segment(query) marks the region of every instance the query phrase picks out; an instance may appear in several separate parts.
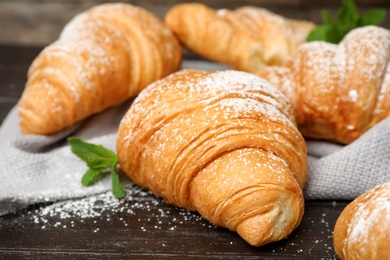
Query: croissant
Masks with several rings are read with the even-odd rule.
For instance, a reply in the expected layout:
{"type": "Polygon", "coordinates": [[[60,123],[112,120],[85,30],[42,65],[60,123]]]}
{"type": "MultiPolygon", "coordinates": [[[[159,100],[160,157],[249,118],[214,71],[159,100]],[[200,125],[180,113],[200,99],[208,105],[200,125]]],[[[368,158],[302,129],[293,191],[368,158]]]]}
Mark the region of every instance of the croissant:
{"type": "Polygon", "coordinates": [[[335,251],[341,259],[365,259],[369,260],[380,259],[389,259],[390,253],[390,182],[375,187],[369,190],[350,203],[342,212],[337,220],[334,230],[334,243],[335,251]]]}
{"type": "Polygon", "coordinates": [[[307,175],[306,162],[306,146],[303,138],[296,127],[291,107],[284,96],[267,82],[252,74],[236,71],[225,71],[209,72],[187,69],[172,74],[151,84],[141,92],[123,118],[118,129],[117,142],[117,152],[121,169],[140,187],[147,188],[170,204],[198,212],[205,218],[214,224],[235,231],[251,245],[258,246],[282,239],[289,235],[300,223],[304,210],[304,202],[302,191],[307,175]]]}
{"type": "Polygon", "coordinates": [[[28,80],[19,104],[19,113],[21,129],[24,134],[51,134],[70,126],[87,117],[119,103],[135,95],[148,84],[179,69],[182,57],[182,50],[179,42],[163,22],[147,11],[132,5],[117,3],[96,6],[74,17],[64,28],[58,40],[48,46],[35,58],[28,71],[28,80]]]}
{"type": "Polygon", "coordinates": [[[351,143],[369,129],[390,115],[390,30],[374,26],[368,26],[352,30],[347,34],[339,45],[322,42],[312,42],[303,44],[286,61],[281,67],[269,67],[256,72],[255,74],[269,81],[286,95],[292,104],[298,127],[304,136],[310,138],[327,140],[345,144],[351,143]]]}
{"type": "Polygon", "coordinates": [[[175,33],[183,45],[191,51],[207,59],[226,64],[235,69],[251,72],[257,71],[264,66],[271,65],[280,65],[286,57],[292,53],[299,45],[306,41],[307,36],[315,26],[313,23],[306,21],[290,20],[260,7],[246,6],[233,10],[222,9],[217,11],[199,3],[185,3],[176,5],[169,10],[165,17],[165,22],[170,29],[175,33]]]}

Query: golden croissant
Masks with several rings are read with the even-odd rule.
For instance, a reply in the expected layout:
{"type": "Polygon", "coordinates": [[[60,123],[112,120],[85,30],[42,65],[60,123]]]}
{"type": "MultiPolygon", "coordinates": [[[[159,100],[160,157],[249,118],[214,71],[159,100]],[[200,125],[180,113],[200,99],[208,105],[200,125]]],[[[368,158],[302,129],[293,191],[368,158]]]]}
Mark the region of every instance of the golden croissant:
{"type": "Polygon", "coordinates": [[[148,84],[179,69],[182,57],[182,50],[179,42],[163,22],[150,13],[138,7],[126,4],[116,3],[112,4],[103,4],[92,8],[74,17],[64,28],[58,40],[46,47],[34,60],[28,72],[28,80],[19,104],[19,113],[21,129],[24,134],[51,134],[70,126],[79,121],[95,113],[122,102],[130,97],[135,95],[148,84]]]}
{"type": "Polygon", "coordinates": [[[235,231],[251,245],[258,246],[285,238],[299,225],[304,211],[304,200],[302,192],[307,173],[305,141],[296,127],[292,110],[286,98],[275,88],[257,76],[244,72],[230,71],[207,72],[196,70],[181,70],[153,83],[143,90],[135,100],[120,123],[117,139],[117,151],[120,165],[125,173],[139,186],[150,189],[154,194],[161,197],[169,204],[198,212],[205,218],[214,224],[235,231]]]}
{"type": "Polygon", "coordinates": [[[335,250],[339,257],[344,260],[351,259],[358,259],[375,260],[390,259],[390,182],[376,186],[369,190],[350,203],[342,212],[337,220],[334,230],[334,244],[335,250]]]}
{"type": "Polygon", "coordinates": [[[390,115],[390,30],[374,26],[369,26],[356,29],[347,34],[339,45],[323,42],[312,42],[301,45],[293,55],[280,67],[269,67],[254,73],[269,81],[286,95],[290,101],[294,109],[298,127],[304,136],[310,138],[327,140],[345,144],[351,143],[369,129],[390,115]]]}
{"type": "Polygon", "coordinates": [[[308,35],[315,27],[313,23],[306,21],[291,20],[259,7],[247,6],[242,7],[235,10],[214,10],[200,3],[186,3],[176,5],[169,10],[164,18],[167,25],[177,36],[184,46],[193,52],[207,59],[226,64],[235,69],[251,72],[258,70],[264,66],[273,65],[280,65],[285,59],[289,55],[301,44],[305,42],[308,35]]]}

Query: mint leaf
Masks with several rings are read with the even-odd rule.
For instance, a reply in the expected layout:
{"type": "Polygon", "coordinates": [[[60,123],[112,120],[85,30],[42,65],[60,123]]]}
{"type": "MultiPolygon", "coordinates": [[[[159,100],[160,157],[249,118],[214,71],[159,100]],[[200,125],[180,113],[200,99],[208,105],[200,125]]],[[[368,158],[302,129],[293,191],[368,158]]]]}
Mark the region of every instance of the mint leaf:
{"type": "Polygon", "coordinates": [[[359,19],[359,13],[357,8],[353,1],[354,0],[343,0],[341,7],[338,12],[337,23],[340,25],[349,26],[357,23],[359,19]]]}
{"type": "Polygon", "coordinates": [[[321,10],[321,16],[324,24],[320,25],[316,28],[308,35],[307,40],[308,42],[313,41],[324,41],[337,44],[343,39],[345,35],[355,28],[368,25],[378,25],[382,22],[385,17],[386,13],[386,9],[376,9],[372,10],[361,16],[360,15],[356,6],[353,0],[343,0],[342,4],[337,14],[336,20],[334,19],[329,11],[325,10],[321,10]]]}
{"type": "Polygon", "coordinates": [[[333,25],[333,18],[331,14],[328,10],[321,10],[320,12],[322,19],[323,20],[325,24],[329,25],[333,25]]]}
{"type": "Polygon", "coordinates": [[[333,29],[331,25],[320,25],[312,31],[310,33],[307,38],[307,40],[308,42],[313,41],[326,41],[328,37],[328,32],[333,29]]]}
{"type": "Polygon", "coordinates": [[[335,29],[332,33],[336,35],[330,39],[326,40],[329,42],[335,43],[339,43],[348,32],[353,29],[357,27],[357,24],[359,20],[359,14],[356,6],[352,0],[343,0],[341,7],[338,12],[338,14],[335,25],[335,29]]]}
{"type": "Polygon", "coordinates": [[[118,159],[115,153],[107,149],[100,145],[91,144],[84,141],[80,138],[74,137],[70,137],[66,140],[70,143],[72,151],[75,154],[81,159],[86,162],[88,167],[95,169],[101,169],[110,168],[114,163],[116,164],[118,159]]]}
{"type": "Polygon", "coordinates": [[[123,198],[126,194],[126,193],[123,188],[123,187],[120,182],[119,175],[113,169],[112,174],[112,191],[115,197],[118,198],[123,198]]]}
{"type": "Polygon", "coordinates": [[[374,25],[379,25],[384,19],[386,15],[386,10],[382,9],[375,9],[365,13],[365,14],[361,16],[359,22],[359,26],[374,25]]]}
{"type": "Polygon", "coordinates": [[[86,142],[80,138],[74,137],[68,137],[67,140],[71,147],[72,152],[82,160],[86,162],[89,169],[85,173],[82,178],[81,183],[85,186],[89,186],[94,184],[103,178],[106,169],[109,169],[111,171],[112,179],[112,191],[115,197],[119,198],[123,198],[126,194],[124,189],[120,182],[119,176],[115,169],[118,162],[118,158],[116,154],[112,151],[102,146],[86,142]]]}
{"type": "Polygon", "coordinates": [[[340,39],[338,32],[335,29],[333,25],[325,24],[326,25],[321,25],[319,26],[308,35],[307,40],[308,42],[313,41],[324,41],[332,43],[338,43],[340,39]]]}
{"type": "Polygon", "coordinates": [[[103,173],[102,175],[104,169],[93,169],[89,168],[83,176],[81,182],[83,186],[90,186],[94,184],[98,181],[103,177],[103,173]]]}

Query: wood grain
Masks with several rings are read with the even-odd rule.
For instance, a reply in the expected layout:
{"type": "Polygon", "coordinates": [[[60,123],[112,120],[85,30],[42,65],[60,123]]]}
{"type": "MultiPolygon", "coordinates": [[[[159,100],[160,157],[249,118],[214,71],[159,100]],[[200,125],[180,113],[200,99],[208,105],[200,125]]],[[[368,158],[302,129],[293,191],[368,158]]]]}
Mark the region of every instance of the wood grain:
{"type": "Polygon", "coordinates": [[[215,227],[195,213],[169,206],[159,199],[147,194],[147,196],[135,196],[122,205],[127,209],[134,209],[130,211],[124,210],[104,211],[96,217],[82,218],[78,216],[61,218],[60,214],[42,215],[42,210],[37,207],[11,214],[0,218],[0,255],[6,259],[115,259],[170,259],[174,258],[183,259],[257,259],[261,258],[284,259],[336,259],[332,241],[332,232],[335,221],[347,202],[313,201],[306,203],[306,213],[300,225],[287,239],[261,247],[252,247],[243,240],[235,233],[223,228],[215,227]]]}

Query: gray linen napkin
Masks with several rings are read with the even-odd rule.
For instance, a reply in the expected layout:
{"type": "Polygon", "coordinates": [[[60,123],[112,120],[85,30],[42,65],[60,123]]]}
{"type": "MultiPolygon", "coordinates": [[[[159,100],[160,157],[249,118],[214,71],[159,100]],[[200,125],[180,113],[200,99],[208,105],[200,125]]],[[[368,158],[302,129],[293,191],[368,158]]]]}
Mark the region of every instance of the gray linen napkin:
{"type": "Polygon", "coordinates": [[[306,199],[332,199],[330,200],[343,199],[350,200],[355,198],[370,188],[383,183],[390,181],[390,118],[387,118],[368,131],[352,143],[345,146],[329,143],[317,141],[307,141],[308,153],[308,177],[304,192],[306,199]]]}
{"type": "MultiPolygon", "coordinates": [[[[51,136],[23,136],[20,131],[16,105],[10,112],[0,129],[0,216],[35,203],[50,202],[79,198],[105,192],[111,189],[111,181],[109,177],[90,187],[83,187],[80,181],[82,176],[87,169],[86,165],[72,153],[69,146],[65,140],[68,135],[81,137],[87,141],[105,146],[115,152],[116,133],[120,120],[131,104],[132,99],[121,105],[111,108],[84,121],[73,127],[51,136]]],[[[373,128],[352,144],[345,146],[325,142],[313,141],[307,141],[309,157],[308,165],[309,169],[308,178],[304,191],[305,199],[342,199],[351,200],[370,188],[390,180],[390,119],[387,119],[373,128]]],[[[224,67],[205,62],[186,61],[182,66],[209,70],[224,69],[224,67]]],[[[132,185],[127,178],[123,178],[124,185],[132,185]]]]}
{"type": "Polygon", "coordinates": [[[81,178],[87,169],[86,164],[74,155],[66,141],[66,137],[70,135],[80,137],[89,142],[102,145],[115,152],[116,132],[120,119],[128,108],[131,100],[119,106],[111,108],[84,121],[74,127],[65,130],[53,136],[23,136],[20,131],[17,113],[17,105],[12,109],[0,129],[0,216],[32,204],[78,198],[103,192],[111,189],[111,178],[106,178],[91,187],[81,186],[81,178]]]}

